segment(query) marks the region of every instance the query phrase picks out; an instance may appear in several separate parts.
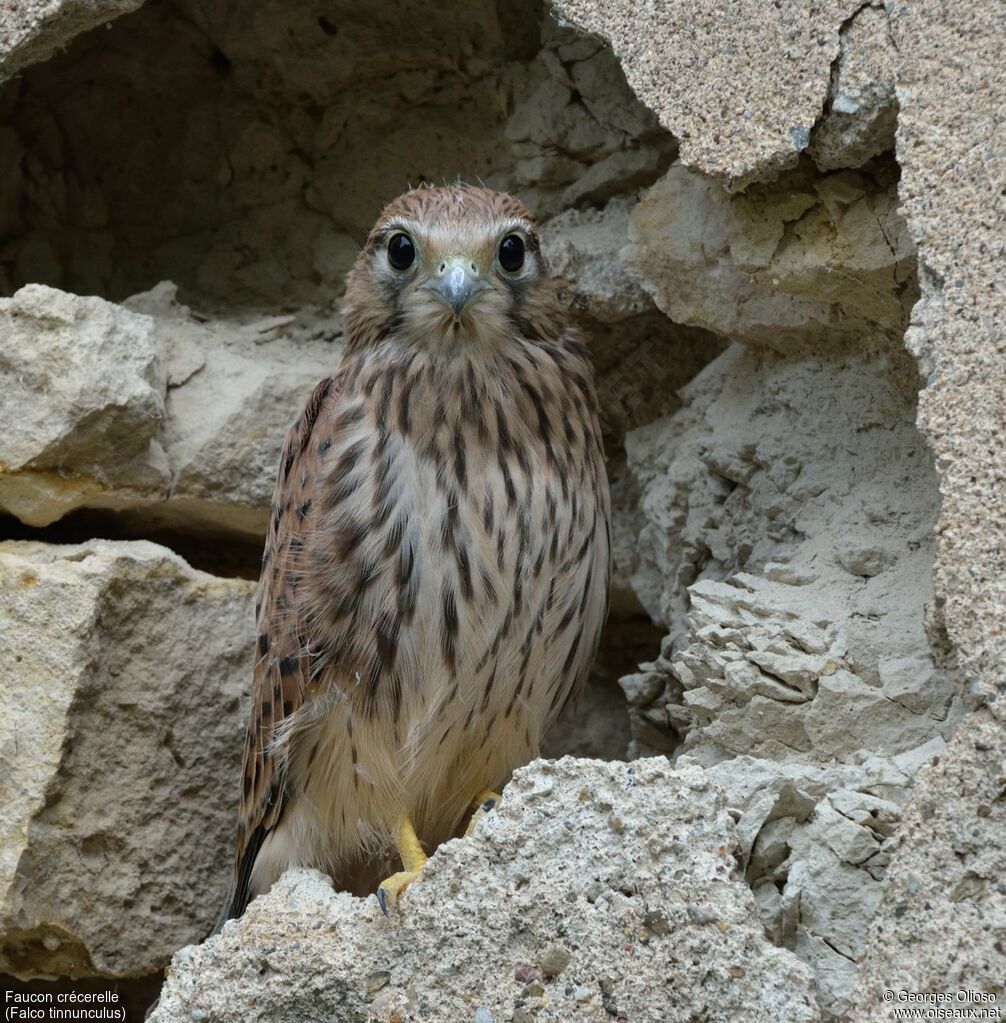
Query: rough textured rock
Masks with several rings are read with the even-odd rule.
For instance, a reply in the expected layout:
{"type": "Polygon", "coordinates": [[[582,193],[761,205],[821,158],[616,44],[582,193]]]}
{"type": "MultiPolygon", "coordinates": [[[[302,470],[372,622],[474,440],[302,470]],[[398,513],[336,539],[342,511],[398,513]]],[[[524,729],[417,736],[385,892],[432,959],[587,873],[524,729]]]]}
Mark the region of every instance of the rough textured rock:
{"type": "Polygon", "coordinates": [[[661,129],[656,116],[636,98],[610,48],[600,40],[560,28],[547,16],[541,23],[541,48],[521,86],[520,97],[504,128],[516,162],[508,185],[527,197],[533,207],[541,212],[598,203],[652,182],[671,161],[676,148],[674,139],[661,129]]]}
{"type": "Polygon", "coordinates": [[[76,508],[142,509],[148,522],[213,528],[263,536],[282,440],[295,413],[318,380],[334,370],[341,352],[339,320],[309,314],[208,321],[175,302],[173,285],[165,284],[120,306],[95,298],[82,298],[39,285],[26,286],[10,299],[0,299],[0,384],[7,395],[11,425],[0,440],[0,506],[31,526],[46,526],[76,508]]]}
{"type": "Polygon", "coordinates": [[[11,299],[0,299],[0,387],[5,395],[5,415],[9,417],[0,444],[0,502],[32,524],[44,524],[59,516],[48,509],[101,500],[101,495],[118,490],[156,493],[167,488],[169,471],[161,436],[165,414],[166,378],[150,318],[137,316],[98,298],[81,298],[38,285],[29,285],[11,299]]]}
{"type": "Polygon", "coordinates": [[[153,1023],[210,1019],[226,1023],[301,1021],[311,1014],[347,1020],[423,1018],[430,1021],[604,1021],[620,1019],[665,1023],[692,1021],[698,1005],[705,1020],[805,1022],[818,1019],[809,972],[790,954],[765,940],[750,891],[737,874],[733,852],[737,836],[720,794],[698,768],[672,771],[662,757],[623,765],[565,758],[553,764],[538,762],[516,773],[498,810],[483,819],[473,837],[442,845],[391,917],[383,918],[375,902],[333,893],[326,878],[314,872],[289,872],[268,895],[253,903],[245,917],[202,946],[184,949],[174,957],[153,1023]]]}
{"type": "MultiPolygon", "coordinates": [[[[962,707],[956,652],[946,616],[946,593],[957,594],[962,626],[985,673],[970,680],[963,703],[994,693],[1002,675],[1000,578],[996,522],[980,524],[978,499],[954,536],[963,546],[950,568],[930,540],[940,505],[927,453],[913,428],[912,371],[893,356],[916,295],[914,241],[896,210],[895,175],[885,159],[822,176],[807,160],[775,181],[729,197],[719,184],[685,168],[696,161],[683,140],[681,158],[633,211],[624,261],[669,316],[743,341],[756,351],[724,355],[686,391],[687,408],[667,423],[630,433],[626,446],[644,517],[630,580],[643,604],[672,628],[660,659],[622,681],[631,702],[636,749],[686,750],[717,773],[742,813],[753,851],[748,873],[769,931],[813,965],[825,1008],[842,1013],[863,946],[863,925],[879,902],[885,837],[895,833],[914,770],[949,737],[962,707]],[[822,765],[831,757],[845,761],[852,773],[792,788],[790,771],[800,763],[822,765]],[[735,790],[753,760],[764,765],[759,788],[735,790]],[[936,558],[940,589],[934,598],[928,581],[936,558]],[[979,559],[987,575],[963,570],[979,559]],[[977,614],[973,586],[984,590],[977,614]]],[[[865,7],[843,25],[841,53],[833,69],[831,95],[809,153],[822,169],[859,164],[887,148],[900,37],[882,9],[865,7]]],[[[1004,421],[999,374],[974,356],[981,323],[988,338],[999,311],[995,260],[987,261],[986,320],[973,313],[951,377],[959,382],[996,381],[974,422],[967,421],[968,395],[946,407],[923,396],[920,420],[957,415],[953,436],[959,460],[979,429],[994,437],[1004,421]]],[[[923,297],[908,342],[932,382],[938,378],[942,278],[922,266],[923,297]]],[[[987,502],[1002,475],[993,463],[943,459],[937,446],[936,471],[968,471],[987,502]]],[[[914,198],[950,226],[955,203],[914,198]]],[[[984,240],[973,261],[993,251],[985,222],[971,235],[984,240]]],[[[958,193],[963,208],[990,210],[1002,197],[973,202],[958,193]]],[[[935,97],[919,77],[917,88],[941,108],[948,96],[935,97]]],[[[975,26],[974,39],[994,38],[991,26],[975,26]]],[[[996,129],[984,122],[974,137],[994,138],[996,129]]],[[[749,150],[747,171],[757,177],[759,161],[749,150]]]]}
{"type": "Polygon", "coordinates": [[[653,301],[640,284],[627,274],[620,258],[620,252],[628,240],[630,215],[635,204],[634,198],[622,197],[611,201],[601,208],[569,209],[542,225],[542,252],[566,302],[573,311],[600,323],[617,323],[653,310],[653,301]]]}
{"type": "Polygon", "coordinates": [[[748,883],[752,886],[767,933],[773,940],[795,952],[814,972],[818,999],[827,1018],[841,1017],[847,1012],[859,961],[867,954],[866,927],[882,898],[882,883],[889,856],[887,842],[901,824],[901,805],[910,794],[917,769],[942,750],[944,741],[940,736],[898,755],[876,755],[866,749],[841,753],[839,762],[826,763],[810,754],[777,760],[748,756],[726,759],[706,769],[708,774],[726,790],[729,805],[737,810],[748,883]]]}
{"type": "Polygon", "coordinates": [[[639,531],[639,488],[624,464],[625,432],[676,412],[681,406],[679,390],[726,346],[721,338],[703,329],[678,325],[661,313],[643,287],[631,276],[621,258],[628,250],[630,215],[635,200],[617,197],[599,209],[570,209],[546,222],[542,228],[542,248],[562,296],[577,317],[589,341],[595,369],[608,462],[608,472],[615,511],[613,529],[612,617],[620,620],[640,615],[643,610],[629,580],[637,560],[636,542],[639,531]]]}
{"type": "Polygon", "coordinates": [[[1006,77],[1000,57],[1003,17],[998,5],[943,6],[927,3],[895,8],[890,25],[900,56],[897,90],[899,102],[898,153],[903,172],[899,190],[903,213],[919,251],[923,296],[906,339],[928,382],[920,397],[919,424],[935,453],[943,499],[937,531],[936,589],[948,638],[968,670],[969,685],[986,699],[1001,718],[1006,704],[999,698],[1006,689],[1006,522],[1006,468],[1002,440],[1006,411],[1006,291],[1002,226],[1006,213],[1002,173],[1006,77]]]}
{"type": "Polygon", "coordinates": [[[851,89],[873,72],[878,91],[866,110],[882,108],[888,67],[893,73],[900,112],[897,136],[902,210],[922,262],[922,296],[907,340],[929,380],[920,404],[920,424],[932,443],[946,501],[941,514],[937,578],[948,630],[974,671],[974,687],[995,698],[1006,655],[1001,626],[1004,602],[1001,522],[988,520],[987,509],[1000,505],[1004,478],[997,439],[1003,419],[1001,242],[1003,199],[1000,176],[1004,77],[999,58],[1002,14],[995,4],[956,8],[925,2],[882,9],[826,4],[805,8],[748,3],[720,15],[717,10],[568,1],[557,9],[575,23],[611,39],[634,89],[681,140],[681,162],[735,188],[791,165],[825,101],[826,61],[836,61],[837,91],[832,88],[829,117],[847,71],[851,89]],[[724,92],[757,97],[748,129],[738,102],[724,102],[724,92]],[[874,55],[854,43],[873,22],[874,55]],[[849,68],[843,69],[839,41],[843,25],[849,46],[849,68]],[[798,111],[814,115],[786,144],[787,127],[802,127],[798,111]],[[789,89],[793,69],[814,68],[789,89]],[[816,39],[824,39],[819,60],[809,56],[816,39]],[[743,88],[738,90],[737,67],[744,68],[743,88]],[[885,26],[897,59],[883,39],[885,26]]]}
{"type": "Polygon", "coordinates": [[[939,507],[934,473],[913,419],[912,369],[903,353],[880,346],[829,356],[793,356],[747,350],[737,345],[721,356],[684,389],[685,409],[626,437],[630,470],[640,489],[644,523],[638,535],[632,585],[649,612],[670,628],[660,658],[622,680],[632,711],[635,751],[681,752],[708,767],[742,815],[740,827],[750,856],[746,867],[768,932],[813,965],[823,1006],[836,1015],[845,1011],[868,920],[879,900],[887,836],[894,832],[916,768],[944,745],[961,713],[951,670],[934,659],[925,625],[932,596],[932,527],[939,507]]]}
{"type": "Polygon", "coordinates": [[[852,0],[833,0],[812,4],[771,4],[748,0],[727,5],[698,3],[667,4],[652,0],[639,4],[602,2],[598,0],[555,0],[555,11],[578,27],[608,39],[625,70],[630,86],[680,142],[683,164],[738,191],[754,180],[768,180],[795,164],[800,153],[806,149],[828,93],[832,65],[840,55],[840,30],[861,5],[852,0]]]}
{"type": "Polygon", "coordinates": [[[706,331],[680,325],[663,316],[641,285],[628,274],[621,258],[629,237],[630,213],[636,198],[618,197],[600,208],[570,209],[541,225],[542,249],[560,293],[583,328],[591,347],[609,457],[618,459],[626,431],[679,409],[678,390],[724,348],[722,339],[706,331]]]}
{"type": "Polygon", "coordinates": [[[203,935],[214,919],[228,883],[232,809],[239,775],[240,734],[245,720],[244,692],[251,668],[253,636],[251,584],[196,573],[176,556],[154,544],[96,542],[74,548],[11,542],[0,544],[0,671],[17,684],[4,686],[0,698],[0,769],[3,779],[0,819],[0,972],[31,976],[70,975],[142,976],[160,968],[174,949],[203,935]]]}
{"type": "Polygon", "coordinates": [[[729,197],[717,183],[676,163],[633,210],[629,229],[630,245],[622,257],[663,311],[675,322],[698,326],[738,341],[788,351],[848,345],[877,334],[901,338],[914,297],[914,248],[896,209],[895,170],[883,161],[862,170],[820,175],[808,161],[768,185],[753,185],[742,194],[729,197]]]}
{"type": "Polygon", "coordinates": [[[865,1022],[891,1019],[890,1007],[884,1000],[884,990],[933,993],[980,992],[995,996],[1000,1007],[1006,994],[1006,860],[1002,838],[1006,827],[1006,731],[987,710],[964,721],[943,753],[920,772],[912,798],[905,808],[903,824],[887,849],[891,858],[878,911],[872,922],[853,1000],[852,1019],[865,1022]]]}
{"type": "Polygon", "coordinates": [[[176,302],[171,285],[128,300],[126,306],[153,312],[167,368],[165,443],[172,470],[172,483],[165,502],[150,510],[153,518],[205,521],[263,537],[281,448],[287,430],[316,383],[336,370],[341,356],[341,322],[337,316],[308,309],[292,314],[246,316],[236,320],[204,320],[176,302]]]}

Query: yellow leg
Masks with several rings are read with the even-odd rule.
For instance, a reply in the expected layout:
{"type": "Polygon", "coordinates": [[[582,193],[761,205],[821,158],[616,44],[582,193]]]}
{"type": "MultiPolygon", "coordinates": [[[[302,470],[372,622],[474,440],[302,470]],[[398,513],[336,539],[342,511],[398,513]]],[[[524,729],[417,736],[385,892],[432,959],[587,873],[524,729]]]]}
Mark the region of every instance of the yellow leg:
{"type": "Polygon", "coordinates": [[[403,890],[420,875],[422,868],[427,861],[427,857],[420,843],[410,819],[406,816],[399,823],[396,835],[396,847],[401,858],[404,870],[392,875],[380,884],[376,893],[378,901],[383,913],[387,916],[389,905],[394,906],[403,890]]]}
{"type": "Polygon", "coordinates": [[[468,837],[472,832],[478,821],[482,819],[486,814],[497,806],[501,799],[500,794],[490,790],[485,790],[478,795],[473,802],[475,809],[465,831],[465,837],[468,837]]]}

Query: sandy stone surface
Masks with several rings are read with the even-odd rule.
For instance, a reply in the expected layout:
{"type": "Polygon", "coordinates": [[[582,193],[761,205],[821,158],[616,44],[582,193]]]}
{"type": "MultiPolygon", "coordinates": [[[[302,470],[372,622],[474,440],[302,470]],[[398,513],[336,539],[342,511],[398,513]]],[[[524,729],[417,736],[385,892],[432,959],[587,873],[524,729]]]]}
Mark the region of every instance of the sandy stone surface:
{"type": "Polygon", "coordinates": [[[0,694],[0,972],[23,976],[142,976],[156,971],[179,944],[199,939],[211,927],[229,882],[233,806],[237,797],[246,682],[252,664],[252,585],[193,572],[179,557],[154,544],[96,542],[75,547],[19,542],[0,543],[0,669],[10,682],[0,694]]]}
{"type": "Polygon", "coordinates": [[[639,486],[641,511],[631,584],[652,615],[669,627],[660,656],[621,680],[631,707],[635,753],[675,751],[707,766],[740,814],[748,853],[747,870],[768,932],[814,965],[822,1004],[837,1015],[845,1011],[865,937],[863,924],[878,905],[888,855],[883,843],[896,830],[915,770],[943,747],[963,712],[953,673],[932,651],[926,625],[933,599],[931,530],[939,508],[934,473],[923,441],[915,427],[911,368],[900,350],[825,356],[761,353],[735,345],[683,390],[684,410],[627,436],[630,472],[639,486]]]}
{"type": "Polygon", "coordinates": [[[808,161],[769,184],[753,184],[742,194],[729,197],[717,183],[676,163],[633,209],[628,230],[629,243],[621,256],[630,277],[639,280],[663,312],[676,322],[696,326],[745,343],[791,353],[868,345],[873,338],[901,339],[915,295],[915,249],[897,209],[896,172],[891,163],[881,161],[860,170],[821,175],[808,161]]]}
{"type": "Polygon", "coordinates": [[[920,774],[902,826],[890,847],[891,862],[880,906],[870,928],[849,1016],[856,1021],[883,1023],[893,1018],[891,1004],[905,1006],[905,1002],[886,1003],[883,991],[906,992],[975,992],[977,997],[963,999],[962,1007],[987,1008],[980,995],[994,995],[1000,1008],[1006,996],[1006,862],[1002,838],[1006,824],[1006,735],[1000,722],[984,710],[963,722],[948,747],[920,774]]]}
{"type": "Polygon", "coordinates": [[[828,0],[813,4],[764,3],[759,0],[745,0],[727,5],[695,2],[668,4],[655,0],[638,3],[610,3],[599,0],[556,0],[556,13],[583,29],[609,39],[626,72],[629,84],[680,142],[683,164],[721,183],[732,191],[740,191],[753,181],[767,180],[793,165],[807,147],[828,93],[832,63],[839,57],[841,28],[860,6],[853,0],[828,0]]]}
{"type": "Polygon", "coordinates": [[[341,353],[341,326],[326,316],[248,316],[228,322],[208,321],[177,302],[174,286],[165,283],[120,305],[91,297],[80,297],[40,285],[28,285],[0,303],[0,379],[11,424],[0,439],[0,507],[30,526],[47,526],[80,507],[143,513],[146,522],[243,534],[257,539],[264,535],[279,453],[290,421],[318,381],[335,370],[341,353]]]}
{"type": "Polygon", "coordinates": [[[709,1023],[810,1023],[819,1019],[809,972],[793,955],[767,941],[756,915],[753,896],[737,871],[734,825],[715,786],[696,767],[674,772],[662,757],[621,764],[565,758],[553,763],[539,761],[517,772],[498,810],[481,820],[473,837],[447,843],[434,855],[391,917],[383,917],[375,901],[333,892],[327,879],[315,872],[292,872],[209,942],[177,952],[152,1022],[297,1023],[312,1017],[353,1020],[491,1021],[689,1023],[699,1007],[709,1023]]]}

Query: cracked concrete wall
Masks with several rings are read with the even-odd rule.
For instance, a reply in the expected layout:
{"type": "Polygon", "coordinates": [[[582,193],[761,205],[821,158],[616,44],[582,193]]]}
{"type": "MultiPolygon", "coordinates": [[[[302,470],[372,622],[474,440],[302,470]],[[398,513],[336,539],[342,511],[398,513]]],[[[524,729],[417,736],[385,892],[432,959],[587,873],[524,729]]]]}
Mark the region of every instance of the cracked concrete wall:
{"type": "MultiPolygon", "coordinates": [[[[731,9],[646,9],[666,31],[639,31],[637,9],[571,1],[557,5],[572,22],[610,38],[634,87],[681,139],[680,161],[642,202],[631,261],[660,306],[684,321],[722,330],[755,349],[723,356],[686,390],[687,408],[668,423],[629,436],[630,465],[644,489],[642,547],[632,578],[644,602],[672,626],[660,658],[626,681],[639,748],[680,749],[706,764],[743,810],[742,829],[751,839],[750,871],[768,928],[814,965],[826,1010],[848,1011],[856,960],[868,963],[871,976],[898,977],[909,989],[940,990],[938,971],[911,973],[918,937],[892,923],[903,910],[895,895],[910,861],[925,864],[929,828],[916,822],[910,845],[897,839],[896,821],[913,813],[912,774],[943,745],[963,709],[984,701],[999,715],[1003,685],[1002,504],[1003,336],[1001,251],[1003,74],[993,59],[1003,22],[995,4],[954,13],[940,5],[736,5],[731,9]],[[896,142],[901,180],[890,185],[877,261],[843,266],[838,249],[845,226],[833,207],[822,210],[835,229],[815,246],[795,230],[781,254],[771,246],[803,216],[801,188],[773,190],[794,173],[827,183],[837,168],[855,168],[855,179],[896,142]],[[761,251],[735,217],[753,199],[769,221],[761,251]],[[925,384],[916,410],[912,373],[895,364],[910,309],[906,342],[925,384]],[[885,263],[894,275],[883,314],[868,289],[885,263]],[[831,756],[844,762],[839,774],[800,765],[831,756]],[[820,382],[793,390],[794,373],[809,373],[820,382]],[[933,449],[930,458],[909,425],[916,420],[933,449]],[[858,335],[857,367],[873,379],[845,369],[858,335]],[[897,550],[883,540],[896,519],[897,550]],[[877,913],[876,929],[867,937],[861,924],[877,913]],[[842,522],[842,513],[860,508],[859,522],[842,522]],[[835,301],[834,284],[858,298],[835,301]],[[918,289],[907,261],[919,260],[918,289]]],[[[998,890],[977,882],[959,892],[966,905],[944,915],[942,936],[921,907],[915,923],[931,933],[933,961],[966,945],[968,912],[996,914],[998,890]]],[[[1004,970],[1003,945],[994,942],[967,979],[990,991],[1004,970]]],[[[876,981],[861,991],[853,1018],[884,1018],[876,981]]],[[[973,785],[1001,793],[1001,779],[972,759],[973,785]]],[[[974,805],[960,807],[962,833],[974,805]]]]}
{"type": "Polygon", "coordinates": [[[996,42],[1002,31],[1002,13],[993,5],[949,12],[924,5],[896,11],[890,26],[900,57],[897,85],[899,109],[898,147],[903,176],[900,192],[905,218],[919,249],[922,295],[906,340],[927,380],[920,396],[919,425],[934,450],[943,501],[938,525],[937,594],[948,635],[968,671],[968,684],[1002,718],[1006,675],[1006,648],[1001,627],[1006,600],[1006,526],[1001,515],[1006,487],[1000,441],[1006,414],[1006,365],[1003,360],[1004,308],[1002,223],[1006,215],[1006,193],[1003,186],[1003,75],[996,42]]]}
{"type": "Polygon", "coordinates": [[[859,166],[865,158],[885,151],[894,123],[890,115],[890,65],[885,57],[886,20],[878,17],[883,7],[855,0],[829,0],[813,4],[766,4],[750,0],[728,5],[694,4],[666,5],[654,0],[638,5],[600,3],[596,0],[556,0],[555,9],[571,23],[610,40],[634,91],[680,142],[682,164],[735,192],[757,181],[770,181],[794,165],[805,150],[826,157],[822,167],[859,166]],[[847,139],[843,114],[857,113],[847,139]]]}
{"type": "MultiPolygon", "coordinates": [[[[152,2],[31,68],[78,31],[131,5],[95,2],[0,7],[0,77],[21,71],[0,90],[0,289],[0,367],[18,424],[0,443],[0,504],[21,523],[45,524],[51,540],[77,516],[102,513],[123,534],[163,528],[201,548],[257,543],[287,409],[338,356],[340,278],[381,203],[411,179],[467,174],[517,191],[542,215],[545,251],[590,339],[598,368],[614,501],[614,610],[600,674],[612,679],[645,653],[651,660],[622,679],[631,707],[632,753],[664,752],[711,782],[704,806],[724,798],[737,822],[731,841],[766,935],[810,966],[824,1017],[882,1018],[881,983],[938,985],[941,956],[967,984],[988,986],[1005,972],[998,863],[967,837],[978,829],[987,848],[1002,842],[997,748],[1004,686],[1003,486],[1002,133],[1001,19],[992,3],[954,10],[927,0],[894,8],[875,3],[676,5],[556,0],[557,25],[534,3],[442,11],[409,4],[382,11],[326,0],[315,6],[152,2]],[[989,919],[980,957],[967,961],[969,921],[989,919]],[[944,800],[946,843],[936,840],[932,800],[944,800]],[[986,702],[980,729],[961,716],[986,702]]],[[[521,991],[501,1011],[519,1023],[560,1011],[611,1017],[614,978],[578,964],[573,992],[521,991]]],[[[610,689],[592,690],[592,712],[555,747],[619,755],[626,725],[610,689]]],[[[86,933],[69,912],[68,960],[78,972],[111,968],[78,953],[108,948],[108,933],[86,933]]],[[[273,907],[282,917],[300,899],[328,905],[307,881],[292,881],[273,907]]],[[[206,969],[258,954],[258,924],[206,969]]],[[[181,954],[175,995],[184,999],[198,958],[181,954]]],[[[590,811],[568,798],[562,812],[589,835],[590,811]]],[[[115,968],[133,976],[152,964],[133,948],[115,968]]],[[[606,786],[606,768],[579,762],[578,777],[606,786]]],[[[550,846],[536,853],[544,877],[561,870],[550,846]]],[[[583,949],[608,932],[583,922],[583,949]]],[[[186,909],[171,926],[194,927],[186,909]]]]}
{"type": "Polygon", "coordinates": [[[769,943],[757,921],[753,897],[736,870],[734,824],[720,796],[697,767],[673,772],[662,758],[613,765],[565,759],[519,769],[498,812],[481,819],[472,838],[446,843],[407,895],[408,907],[392,921],[383,918],[375,902],[333,892],[326,878],[314,871],[289,872],[267,897],[252,904],[247,915],[201,946],[178,952],[151,1023],[214,1019],[224,1023],[298,1023],[309,1016],[351,1021],[424,1019],[439,1023],[503,1021],[689,1023],[699,1014],[711,1023],[817,1023],[811,974],[792,954],[769,943]],[[583,830],[569,828],[568,808],[576,806],[583,830]],[[563,865],[561,870],[541,871],[542,864],[563,865]],[[584,765],[590,768],[590,785],[584,785],[584,765]]]}

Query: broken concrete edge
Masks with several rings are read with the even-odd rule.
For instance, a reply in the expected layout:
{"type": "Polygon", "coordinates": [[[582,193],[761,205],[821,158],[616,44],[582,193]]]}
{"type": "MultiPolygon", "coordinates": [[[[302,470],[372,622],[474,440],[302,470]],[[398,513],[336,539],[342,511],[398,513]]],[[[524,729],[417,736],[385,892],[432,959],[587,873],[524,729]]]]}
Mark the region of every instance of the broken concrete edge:
{"type": "Polygon", "coordinates": [[[835,0],[809,9],[751,2],[736,4],[730,16],[737,21],[733,31],[723,32],[715,5],[650,5],[644,20],[632,5],[606,4],[593,0],[550,0],[557,19],[608,41],[622,64],[630,86],[680,143],[680,158],[685,167],[719,183],[729,193],[743,192],[754,182],[769,181],[796,165],[801,153],[810,152],[822,160],[822,168],[856,166],[885,147],[877,138],[893,128],[891,83],[878,80],[875,92],[860,96],[864,57],[856,52],[850,62],[846,44],[851,33],[865,37],[875,66],[879,49],[888,43],[883,34],[858,32],[860,19],[888,13],[868,0],[835,0]],[[702,61],[704,84],[715,93],[705,104],[695,101],[693,65],[702,61]],[[847,88],[842,73],[847,62],[853,64],[852,88],[847,88]],[[853,127],[849,113],[860,112],[864,123],[853,127]],[[778,103],[778,92],[786,92],[789,103],[778,103]],[[729,90],[727,95],[715,94],[716,87],[729,90]],[[647,28],[641,36],[639,26],[645,19],[647,28]]]}
{"type": "Polygon", "coordinates": [[[1006,721],[1006,655],[1002,627],[1006,593],[1006,519],[1003,515],[1002,431],[1004,380],[1001,338],[1006,330],[1002,260],[1001,113],[1006,103],[1006,83],[1001,58],[1001,13],[996,5],[966,5],[949,11],[934,4],[890,5],[889,26],[899,51],[897,154],[903,172],[899,188],[902,211],[918,249],[922,295],[905,341],[925,373],[926,385],[920,394],[919,427],[933,450],[943,498],[937,530],[936,590],[940,623],[958,658],[966,685],[1001,722],[1006,721]]]}
{"type": "Polygon", "coordinates": [[[383,917],[375,901],[334,892],[327,876],[311,870],[290,870],[238,920],[204,943],[175,953],[152,1021],[169,1023],[203,1019],[226,1023],[292,1023],[319,1012],[347,1020],[408,1018],[419,1007],[431,1023],[533,1019],[561,1020],[656,1019],[685,1023],[696,1004],[709,1006],[709,1023],[759,1023],[767,1018],[792,1023],[818,1022],[811,971],[790,952],[769,942],[758,922],[754,898],[738,870],[736,829],[719,790],[697,766],[673,769],[663,756],[626,764],[568,758],[534,762],[516,771],[497,808],[480,820],[471,836],[447,842],[436,851],[391,916],[383,917]]]}
{"type": "Polygon", "coordinates": [[[869,926],[865,952],[853,987],[849,1017],[857,1023],[878,1023],[892,1019],[886,992],[895,992],[895,1005],[905,1005],[905,993],[948,994],[961,1009],[960,1018],[969,1018],[966,1005],[990,1007],[998,999],[1000,1013],[1006,990],[1006,851],[1002,839],[1006,816],[1006,731],[986,707],[964,719],[945,748],[919,771],[912,797],[904,808],[902,825],[891,841],[891,860],[880,902],[869,926]]]}

